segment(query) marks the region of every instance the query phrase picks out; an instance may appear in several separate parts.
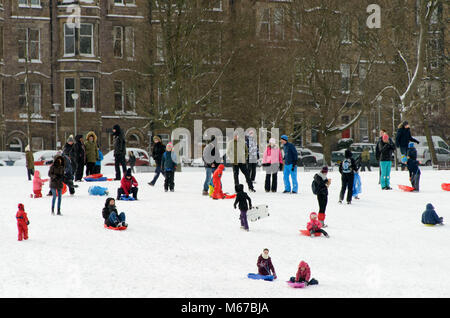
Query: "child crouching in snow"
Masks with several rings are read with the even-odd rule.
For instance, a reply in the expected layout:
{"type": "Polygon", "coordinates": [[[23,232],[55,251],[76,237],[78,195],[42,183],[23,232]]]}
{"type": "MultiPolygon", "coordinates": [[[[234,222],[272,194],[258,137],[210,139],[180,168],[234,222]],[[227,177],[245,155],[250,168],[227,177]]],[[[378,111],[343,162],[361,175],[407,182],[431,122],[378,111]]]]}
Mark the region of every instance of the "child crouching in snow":
{"type": "Polygon", "coordinates": [[[443,217],[439,217],[435,211],[433,205],[430,203],[426,205],[426,210],[422,215],[422,223],[425,224],[435,225],[438,224],[443,225],[443,217]]]}
{"type": "Polygon", "coordinates": [[[297,269],[296,277],[292,277],[290,278],[290,282],[296,283],[303,282],[307,284],[305,285],[317,285],[318,281],[317,280],[313,278],[310,281],[310,269],[309,265],[305,262],[301,261],[298,266],[298,271],[297,269]]]}
{"type": "Polygon", "coordinates": [[[124,211],[119,214],[116,208],[114,198],[107,198],[105,204],[105,205],[102,211],[102,214],[105,221],[105,225],[109,227],[127,227],[128,225],[129,224],[125,223],[126,217],[124,211]]]}
{"type": "Polygon", "coordinates": [[[28,226],[30,222],[29,221],[27,217],[27,213],[24,210],[24,205],[20,203],[18,206],[18,210],[16,214],[17,223],[18,229],[18,241],[22,241],[22,239],[27,240],[28,238],[28,226]]]}
{"type": "Polygon", "coordinates": [[[40,177],[40,173],[37,169],[34,173],[33,184],[33,188],[34,198],[38,198],[42,197],[42,187],[44,183],[48,181],[48,179],[41,179],[40,177]]]}
{"type": "Polygon", "coordinates": [[[273,275],[275,280],[276,278],[277,280],[277,276],[273,265],[270,257],[269,256],[269,251],[266,247],[258,258],[257,263],[258,270],[258,274],[266,276],[269,275],[273,275]]]}
{"type": "Polygon", "coordinates": [[[321,222],[317,220],[317,214],[314,212],[313,211],[310,215],[310,223],[309,221],[307,225],[307,229],[309,232],[311,237],[315,237],[315,233],[321,233],[326,237],[328,238],[329,236],[327,232],[322,229],[322,224],[321,222]]]}
{"type": "Polygon", "coordinates": [[[237,192],[236,198],[234,203],[234,207],[236,210],[236,205],[239,204],[240,214],[241,228],[247,231],[249,231],[247,216],[247,210],[252,209],[252,205],[251,200],[247,193],[243,191],[245,187],[241,184],[239,184],[235,186],[236,194],[237,192]],[[248,205],[247,203],[248,200],[248,205]]]}

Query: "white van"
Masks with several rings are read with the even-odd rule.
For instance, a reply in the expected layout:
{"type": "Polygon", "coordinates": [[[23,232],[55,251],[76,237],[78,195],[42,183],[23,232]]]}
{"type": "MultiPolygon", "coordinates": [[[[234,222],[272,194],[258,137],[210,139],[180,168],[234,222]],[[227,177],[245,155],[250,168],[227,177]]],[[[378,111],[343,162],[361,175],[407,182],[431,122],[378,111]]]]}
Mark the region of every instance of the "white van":
{"type": "MultiPolygon", "coordinates": [[[[426,137],[427,136],[414,136],[412,137],[416,139],[420,142],[419,144],[415,144],[415,148],[417,149],[417,155],[418,155],[417,159],[421,164],[425,165],[429,160],[429,164],[431,163],[430,159],[428,143],[426,137]]],[[[450,151],[450,148],[448,144],[439,136],[432,136],[432,139],[436,152],[438,148],[442,148],[448,150],[446,151],[450,151]]]]}

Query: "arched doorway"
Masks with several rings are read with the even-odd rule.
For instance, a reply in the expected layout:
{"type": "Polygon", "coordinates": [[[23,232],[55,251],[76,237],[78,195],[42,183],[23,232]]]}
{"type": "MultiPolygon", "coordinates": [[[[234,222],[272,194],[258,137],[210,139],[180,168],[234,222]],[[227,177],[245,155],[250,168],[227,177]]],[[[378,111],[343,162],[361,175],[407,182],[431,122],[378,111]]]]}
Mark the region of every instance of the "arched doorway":
{"type": "Polygon", "coordinates": [[[9,141],[9,150],[12,151],[23,152],[24,150],[24,146],[22,140],[18,137],[12,137],[9,141]]]}

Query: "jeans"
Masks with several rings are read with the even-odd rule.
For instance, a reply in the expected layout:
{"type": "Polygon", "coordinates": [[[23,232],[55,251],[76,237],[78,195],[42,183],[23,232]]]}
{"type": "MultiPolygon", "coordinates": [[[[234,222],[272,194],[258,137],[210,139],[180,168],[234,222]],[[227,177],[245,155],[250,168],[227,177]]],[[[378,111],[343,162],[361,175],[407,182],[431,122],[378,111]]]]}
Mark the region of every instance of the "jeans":
{"type": "Polygon", "coordinates": [[[380,162],[381,178],[380,183],[382,188],[389,187],[390,187],[390,179],[391,165],[391,161],[382,161],[380,162]]]}
{"type": "Polygon", "coordinates": [[[284,179],[285,191],[290,192],[291,192],[291,186],[290,179],[291,177],[293,189],[292,187],[292,189],[293,193],[298,191],[297,171],[297,167],[296,165],[293,172],[292,169],[293,164],[285,164],[283,173],[284,175],[284,179]]]}
{"type": "Polygon", "coordinates": [[[52,211],[53,213],[55,204],[56,198],[57,195],[58,197],[58,203],[57,210],[60,211],[62,195],[62,189],[57,189],[51,188],[52,196],[53,196],[52,201],[52,211]]]}
{"type": "Polygon", "coordinates": [[[112,212],[109,216],[108,221],[109,224],[116,226],[120,222],[124,222],[126,221],[126,217],[124,213],[125,212],[121,212],[118,216],[116,212],[112,212]]]}
{"type": "Polygon", "coordinates": [[[27,167],[27,170],[28,180],[31,181],[33,176],[34,176],[34,169],[28,169],[27,167]]]}
{"type": "MultiPolygon", "coordinates": [[[[150,183],[150,184],[154,185],[162,172],[161,165],[157,165],[155,171],[155,175],[153,179],[150,183]]],[[[163,174],[164,176],[164,173],[163,174]]]]}
{"type": "Polygon", "coordinates": [[[203,191],[205,191],[207,192],[211,183],[212,177],[212,168],[210,167],[205,167],[206,175],[203,187],[203,191]]]}

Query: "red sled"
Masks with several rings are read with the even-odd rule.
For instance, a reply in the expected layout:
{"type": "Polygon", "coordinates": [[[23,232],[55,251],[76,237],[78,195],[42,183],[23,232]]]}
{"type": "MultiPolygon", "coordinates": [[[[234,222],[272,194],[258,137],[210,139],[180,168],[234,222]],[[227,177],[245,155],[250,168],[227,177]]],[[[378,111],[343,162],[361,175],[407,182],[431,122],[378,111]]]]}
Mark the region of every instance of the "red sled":
{"type": "Polygon", "coordinates": [[[414,188],[409,186],[403,185],[398,185],[399,189],[404,191],[406,192],[410,192],[416,189],[414,188]]]}
{"type": "MultiPolygon", "coordinates": [[[[311,236],[310,232],[307,230],[300,230],[301,235],[307,236],[311,236]]],[[[319,236],[323,233],[317,232],[313,234],[316,236],[319,236]]]]}
{"type": "Polygon", "coordinates": [[[121,227],[114,227],[108,226],[105,224],[104,223],[104,228],[111,230],[122,231],[122,230],[126,230],[128,228],[123,226],[121,227]]]}
{"type": "Polygon", "coordinates": [[[295,288],[302,288],[306,287],[306,284],[303,282],[295,282],[287,281],[287,283],[290,287],[295,288]]]}
{"type": "Polygon", "coordinates": [[[450,183],[442,183],[441,186],[444,191],[450,191],[450,183]]]}
{"type": "MultiPolygon", "coordinates": [[[[64,195],[67,191],[67,186],[64,182],[63,184],[62,195],[64,195]]],[[[56,196],[58,196],[58,192],[56,192],[56,196]]]]}
{"type": "Polygon", "coordinates": [[[91,179],[97,179],[103,177],[103,174],[91,174],[93,175],[89,175],[84,178],[87,179],[85,178],[91,179]]]}

